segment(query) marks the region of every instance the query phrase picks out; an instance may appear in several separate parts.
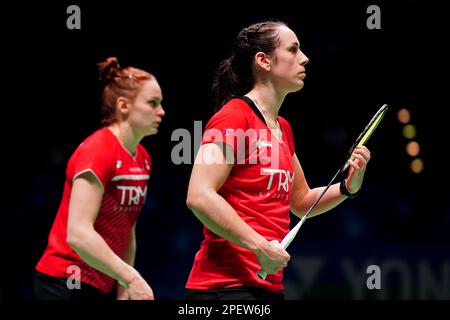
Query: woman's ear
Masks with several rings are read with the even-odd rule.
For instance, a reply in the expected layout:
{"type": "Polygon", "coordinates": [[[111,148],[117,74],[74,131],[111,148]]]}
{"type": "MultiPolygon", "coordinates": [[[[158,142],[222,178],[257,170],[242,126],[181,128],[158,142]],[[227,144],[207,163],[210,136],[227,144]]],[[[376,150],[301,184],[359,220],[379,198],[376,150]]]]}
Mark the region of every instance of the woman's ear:
{"type": "Polygon", "coordinates": [[[128,99],[122,96],[121,96],[117,98],[116,103],[116,107],[118,112],[121,116],[126,117],[128,114],[129,108],[129,104],[128,99]]]}
{"type": "Polygon", "coordinates": [[[260,51],[255,54],[255,60],[257,68],[259,68],[268,72],[271,70],[271,58],[265,53],[260,51]]]}

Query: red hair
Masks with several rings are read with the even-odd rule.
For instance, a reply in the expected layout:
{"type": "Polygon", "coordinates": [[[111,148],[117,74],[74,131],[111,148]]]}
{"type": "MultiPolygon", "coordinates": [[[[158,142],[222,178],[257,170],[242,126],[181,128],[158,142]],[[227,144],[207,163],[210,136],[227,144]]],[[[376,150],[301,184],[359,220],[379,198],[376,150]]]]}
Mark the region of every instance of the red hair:
{"type": "Polygon", "coordinates": [[[103,83],[104,87],[102,96],[103,104],[102,108],[103,114],[102,123],[105,125],[110,125],[117,121],[116,112],[116,102],[119,97],[125,97],[133,101],[142,85],[147,80],[155,79],[153,75],[143,70],[132,67],[121,68],[116,57],[109,57],[99,64],[99,80],[103,83]]]}

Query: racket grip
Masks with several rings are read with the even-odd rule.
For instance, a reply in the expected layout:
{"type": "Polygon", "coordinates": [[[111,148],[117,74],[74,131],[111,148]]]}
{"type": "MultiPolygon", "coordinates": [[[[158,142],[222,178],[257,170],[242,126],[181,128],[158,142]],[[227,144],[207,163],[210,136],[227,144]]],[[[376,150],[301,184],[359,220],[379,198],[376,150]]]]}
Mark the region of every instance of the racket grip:
{"type": "Polygon", "coordinates": [[[267,276],[267,273],[261,270],[262,271],[257,272],[257,275],[260,279],[265,280],[267,276]]]}
{"type": "Polygon", "coordinates": [[[348,170],[346,169],[349,167],[349,163],[347,161],[344,166],[342,171],[348,170]]]}
{"type": "MultiPolygon", "coordinates": [[[[265,271],[261,270],[256,273],[259,278],[263,280],[266,280],[267,274],[265,271]]],[[[277,243],[279,242],[277,241],[276,241],[277,243]]]]}
{"type": "MultiPolygon", "coordinates": [[[[297,233],[300,227],[303,223],[305,220],[306,216],[304,216],[301,220],[285,237],[280,244],[284,249],[286,249],[292,241],[297,233]]],[[[261,270],[262,271],[257,272],[257,275],[260,279],[265,280],[267,276],[267,273],[261,270]]]]}

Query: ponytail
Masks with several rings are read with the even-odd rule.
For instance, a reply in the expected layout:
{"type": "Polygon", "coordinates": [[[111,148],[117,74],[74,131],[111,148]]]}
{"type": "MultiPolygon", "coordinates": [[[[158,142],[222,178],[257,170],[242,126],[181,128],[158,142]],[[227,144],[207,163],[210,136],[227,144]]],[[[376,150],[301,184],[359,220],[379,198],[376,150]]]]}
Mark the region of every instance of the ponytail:
{"type": "Polygon", "coordinates": [[[106,60],[98,64],[99,70],[99,78],[100,82],[104,85],[106,85],[119,74],[120,70],[120,66],[116,57],[108,57],[106,60]]]}
{"type": "Polygon", "coordinates": [[[233,56],[228,59],[226,59],[221,62],[216,70],[213,82],[212,88],[213,94],[215,101],[216,106],[220,106],[226,103],[231,97],[233,92],[239,85],[239,80],[237,75],[233,68],[233,62],[234,58],[233,56]]]}

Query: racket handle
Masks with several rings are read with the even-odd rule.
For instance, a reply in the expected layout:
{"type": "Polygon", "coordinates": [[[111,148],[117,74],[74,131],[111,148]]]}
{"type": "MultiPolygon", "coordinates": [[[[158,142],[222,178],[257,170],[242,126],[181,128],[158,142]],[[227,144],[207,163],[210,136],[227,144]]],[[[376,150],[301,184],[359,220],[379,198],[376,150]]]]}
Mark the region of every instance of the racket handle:
{"type": "MultiPolygon", "coordinates": [[[[280,245],[285,249],[286,249],[295,237],[299,230],[302,224],[303,224],[307,217],[307,215],[305,215],[295,227],[285,236],[280,245]]],[[[265,280],[267,276],[267,273],[261,270],[262,271],[257,272],[257,275],[260,279],[265,280]]]]}
{"type": "Polygon", "coordinates": [[[348,170],[346,169],[349,167],[349,163],[347,161],[344,166],[342,171],[348,170]]]}
{"type": "Polygon", "coordinates": [[[257,275],[260,279],[265,280],[267,276],[267,273],[261,270],[262,271],[257,272],[257,275]]]}

